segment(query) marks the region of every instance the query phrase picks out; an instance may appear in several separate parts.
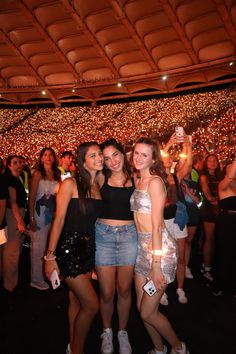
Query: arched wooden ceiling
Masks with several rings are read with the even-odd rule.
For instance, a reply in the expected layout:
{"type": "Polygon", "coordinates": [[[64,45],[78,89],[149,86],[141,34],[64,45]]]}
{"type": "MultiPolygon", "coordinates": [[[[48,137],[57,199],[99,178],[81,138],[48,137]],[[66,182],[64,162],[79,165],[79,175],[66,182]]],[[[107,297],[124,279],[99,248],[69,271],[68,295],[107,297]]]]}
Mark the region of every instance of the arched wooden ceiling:
{"type": "Polygon", "coordinates": [[[236,0],[20,0],[2,0],[0,4],[0,104],[10,105],[19,104],[38,104],[53,103],[59,107],[62,103],[87,102],[94,104],[99,101],[121,98],[131,98],[137,96],[165,94],[175,92],[228,83],[236,81],[236,0]]]}

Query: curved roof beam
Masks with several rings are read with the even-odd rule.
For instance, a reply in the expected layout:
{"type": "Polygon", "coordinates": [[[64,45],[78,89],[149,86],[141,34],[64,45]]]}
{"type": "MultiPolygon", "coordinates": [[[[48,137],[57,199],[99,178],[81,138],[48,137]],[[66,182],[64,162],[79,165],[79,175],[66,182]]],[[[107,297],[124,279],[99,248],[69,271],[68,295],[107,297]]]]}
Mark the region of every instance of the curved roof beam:
{"type": "Polygon", "coordinates": [[[84,33],[101,55],[110,69],[113,74],[114,74],[114,78],[120,79],[118,78],[120,77],[119,73],[108,56],[107,55],[103,48],[91,32],[88,27],[81,18],[74,7],[73,7],[69,1],[70,0],[61,0],[59,1],[63,4],[74,20],[82,29],[84,33]]]}
{"type": "Polygon", "coordinates": [[[170,20],[174,29],[175,29],[179,36],[183,44],[190,56],[194,64],[199,64],[199,60],[192,46],[191,42],[186,35],[179,21],[168,0],[159,0],[161,5],[162,5],[163,9],[170,20]]]}

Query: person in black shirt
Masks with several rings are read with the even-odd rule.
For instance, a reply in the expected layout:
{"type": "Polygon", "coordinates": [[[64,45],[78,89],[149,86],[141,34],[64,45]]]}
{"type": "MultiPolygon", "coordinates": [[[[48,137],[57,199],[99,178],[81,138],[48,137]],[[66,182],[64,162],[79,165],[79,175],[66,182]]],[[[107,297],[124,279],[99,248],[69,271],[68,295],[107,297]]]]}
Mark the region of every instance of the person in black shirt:
{"type": "Polygon", "coordinates": [[[7,168],[5,173],[7,181],[9,193],[9,198],[7,204],[6,218],[8,227],[8,242],[4,245],[3,252],[3,285],[7,290],[12,292],[16,286],[18,282],[18,266],[19,258],[24,240],[24,234],[26,230],[24,220],[26,201],[26,193],[24,188],[19,178],[21,170],[19,157],[15,155],[10,155],[7,160],[7,168]]]}
{"type": "Polygon", "coordinates": [[[101,194],[103,201],[103,208],[100,217],[96,223],[96,256],[95,260],[96,268],[100,290],[100,308],[103,325],[103,332],[101,336],[102,341],[101,348],[101,353],[113,353],[113,334],[111,326],[114,307],[114,301],[115,293],[117,290],[117,308],[119,320],[119,328],[118,335],[119,349],[120,354],[130,354],[132,351],[126,330],[128,321],[131,303],[131,288],[137,251],[137,233],[133,218],[133,214],[130,209],[130,198],[134,190],[134,182],[130,174],[130,168],[122,145],[114,139],[111,139],[106,141],[101,145],[105,163],[104,174],[99,175],[99,182],[101,194]]]}
{"type": "Polygon", "coordinates": [[[102,170],[103,166],[103,157],[99,145],[95,142],[86,142],[79,145],[77,152],[77,172],[75,178],[67,178],[61,183],[56,200],[56,214],[51,229],[48,246],[45,257],[45,271],[49,280],[54,269],[63,277],[70,290],[69,314],[70,330],[70,344],[67,349],[67,353],[80,354],[84,353],[84,347],[88,332],[94,316],[98,310],[98,301],[96,293],[91,283],[91,272],[94,268],[95,250],[95,222],[100,212],[102,202],[99,187],[96,181],[97,172],[102,170]]]}

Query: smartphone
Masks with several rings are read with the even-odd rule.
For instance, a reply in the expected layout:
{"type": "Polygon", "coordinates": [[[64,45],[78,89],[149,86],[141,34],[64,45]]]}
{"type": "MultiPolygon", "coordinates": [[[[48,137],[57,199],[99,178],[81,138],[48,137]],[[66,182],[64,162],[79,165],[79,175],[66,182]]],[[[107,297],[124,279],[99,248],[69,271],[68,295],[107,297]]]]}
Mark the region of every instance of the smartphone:
{"type": "Polygon", "coordinates": [[[184,130],[182,126],[179,126],[175,127],[176,140],[178,142],[176,143],[180,143],[184,142],[184,130]]]}
{"type": "Polygon", "coordinates": [[[60,286],[60,281],[57,271],[54,269],[50,277],[51,284],[53,289],[55,289],[60,286]]]}
{"type": "Polygon", "coordinates": [[[153,296],[157,291],[155,286],[152,280],[149,280],[144,286],[143,288],[146,293],[150,296],[153,296]]]}

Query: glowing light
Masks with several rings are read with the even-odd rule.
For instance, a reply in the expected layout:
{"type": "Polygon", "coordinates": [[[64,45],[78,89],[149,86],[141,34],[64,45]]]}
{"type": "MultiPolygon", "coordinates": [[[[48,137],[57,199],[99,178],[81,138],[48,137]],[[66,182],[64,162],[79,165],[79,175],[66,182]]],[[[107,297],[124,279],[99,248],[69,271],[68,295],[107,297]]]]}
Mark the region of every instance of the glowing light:
{"type": "Polygon", "coordinates": [[[122,83],[120,82],[118,82],[117,85],[117,87],[122,87],[122,83]]]}
{"type": "Polygon", "coordinates": [[[46,95],[46,91],[44,90],[42,90],[41,93],[42,95],[46,95]]]}
{"type": "Polygon", "coordinates": [[[164,81],[167,80],[168,76],[167,75],[163,75],[165,76],[162,76],[162,80],[164,81]]]}
{"type": "Polygon", "coordinates": [[[187,155],[183,153],[180,153],[179,156],[181,158],[187,158],[187,155]]]}

